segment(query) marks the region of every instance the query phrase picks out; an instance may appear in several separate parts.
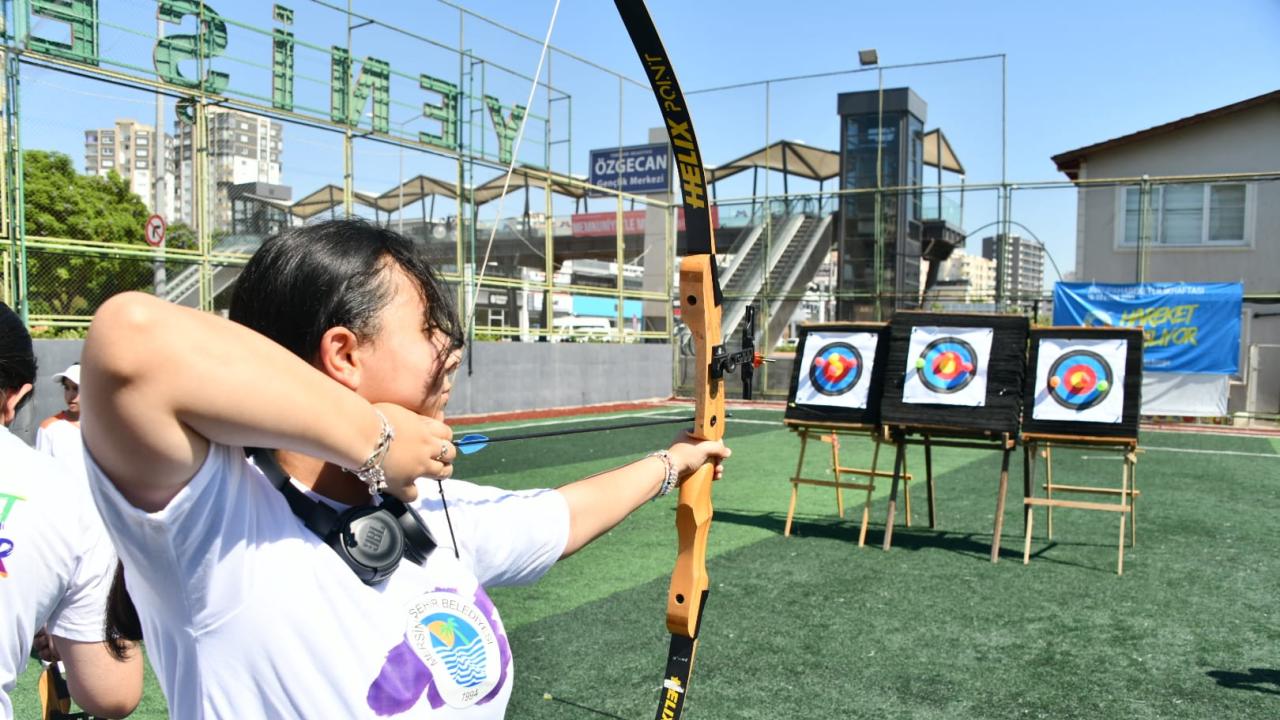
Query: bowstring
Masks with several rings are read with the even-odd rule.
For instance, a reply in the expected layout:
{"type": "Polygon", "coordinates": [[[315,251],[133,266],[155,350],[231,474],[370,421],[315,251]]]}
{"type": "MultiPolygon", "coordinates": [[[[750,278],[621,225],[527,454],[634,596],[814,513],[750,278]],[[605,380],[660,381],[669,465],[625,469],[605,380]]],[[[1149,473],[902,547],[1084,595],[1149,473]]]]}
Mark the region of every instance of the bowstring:
{"type": "MultiPolygon", "coordinates": [[[[486,244],[484,256],[471,291],[470,306],[466,313],[466,329],[474,331],[473,323],[480,289],[501,218],[501,213],[519,155],[519,151],[530,114],[529,110],[532,106],[548,51],[561,0],[555,0],[551,17],[541,49],[538,63],[525,106],[525,112],[521,120],[515,141],[513,145],[511,159],[506,172],[489,238],[486,244]]],[[[550,181],[547,180],[544,190],[550,192],[550,181]]],[[[552,220],[547,217],[546,222],[552,220]]]]}

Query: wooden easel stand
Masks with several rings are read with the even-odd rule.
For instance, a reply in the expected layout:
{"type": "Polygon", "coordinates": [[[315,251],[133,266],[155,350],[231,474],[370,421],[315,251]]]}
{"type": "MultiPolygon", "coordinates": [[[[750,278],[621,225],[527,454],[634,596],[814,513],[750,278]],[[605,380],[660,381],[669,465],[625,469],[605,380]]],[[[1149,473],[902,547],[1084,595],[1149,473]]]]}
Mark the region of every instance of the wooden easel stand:
{"type": "Polygon", "coordinates": [[[1136,500],[1140,493],[1136,487],[1137,439],[1087,436],[1069,436],[1037,433],[1023,435],[1024,455],[1024,565],[1029,563],[1034,517],[1033,507],[1045,507],[1047,516],[1047,538],[1053,539],[1053,509],[1057,507],[1120,513],[1117,571],[1118,576],[1123,574],[1126,520],[1130,531],[1129,546],[1136,546],[1136,500]],[[1121,452],[1123,463],[1120,488],[1057,484],[1053,482],[1052,463],[1052,446],[1055,444],[1121,452]],[[1036,467],[1034,453],[1043,442],[1046,473],[1045,498],[1033,497],[1034,478],[1036,467]],[[1118,503],[1091,502],[1057,499],[1052,496],[1054,492],[1100,495],[1118,498],[1118,503]]]}
{"type": "MultiPolygon", "coordinates": [[[[798,495],[798,486],[805,485],[836,488],[837,514],[844,518],[843,490],[861,490],[866,492],[858,538],[858,547],[864,547],[869,518],[870,505],[877,477],[889,477],[894,474],[877,469],[880,446],[886,441],[876,426],[869,425],[829,423],[819,425],[786,419],[784,423],[800,436],[801,444],[796,473],[790,480],[792,489],[783,536],[790,536],[798,495]],[[845,466],[840,463],[840,435],[853,436],[868,434],[874,445],[871,467],[867,469],[845,466]],[[810,437],[831,445],[831,465],[833,480],[810,478],[803,475],[805,453],[810,437]],[[865,483],[842,481],[842,476],[867,478],[865,483]]],[[[909,482],[911,478],[909,472],[904,479],[909,482]]],[[[908,490],[908,525],[910,511],[908,490]]]]}
{"type": "Polygon", "coordinates": [[[943,427],[916,427],[896,426],[888,429],[888,433],[897,447],[895,462],[894,480],[891,486],[883,548],[886,552],[891,546],[896,513],[896,502],[899,468],[905,467],[906,445],[923,445],[925,449],[926,479],[931,530],[936,528],[935,486],[932,470],[931,450],[933,446],[970,449],[997,449],[1003,452],[991,553],[991,562],[998,562],[1008,481],[1008,469],[1010,456],[1016,442],[1010,433],[986,433],[978,437],[971,436],[972,431],[943,427]],[[921,439],[911,439],[910,434],[919,434],[921,439]],[[935,434],[944,435],[942,439],[934,438],[935,434]]]}

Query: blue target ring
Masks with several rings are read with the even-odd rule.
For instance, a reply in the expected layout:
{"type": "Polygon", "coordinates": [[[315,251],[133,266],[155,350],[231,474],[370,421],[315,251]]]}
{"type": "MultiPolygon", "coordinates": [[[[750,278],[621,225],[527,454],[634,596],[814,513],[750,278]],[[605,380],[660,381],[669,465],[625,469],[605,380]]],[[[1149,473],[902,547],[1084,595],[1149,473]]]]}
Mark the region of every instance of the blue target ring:
{"type": "Polygon", "coordinates": [[[1058,404],[1069,409],[1080,411],[1096,406],[1107,397],[1114,382],[1112,369],[1108,362],[1098,354],[1087,350],[1071,350],[1060,356],[1050,367],[1048,378],[1049,394],[1058,404]]]}
{"type": "Polygon", "coordinates": [[[977,375],[979,363],[976,353],[969,343],[952,335],[931,341],[923,350],[917,360],[917,375],[926,388],[934,392],[948,394],[958,392],[968,385],[977,375]]]}
{"type": "Polygon", "coordinates": [[[837,396],[847,392],[858,383],[862,375],[863,366],[862,357],[858,349],[845,342],[833,342],[822,347],[815,355],[809,370],[809,378],[812,385],[819,393],[829,396],[837,396]]]}

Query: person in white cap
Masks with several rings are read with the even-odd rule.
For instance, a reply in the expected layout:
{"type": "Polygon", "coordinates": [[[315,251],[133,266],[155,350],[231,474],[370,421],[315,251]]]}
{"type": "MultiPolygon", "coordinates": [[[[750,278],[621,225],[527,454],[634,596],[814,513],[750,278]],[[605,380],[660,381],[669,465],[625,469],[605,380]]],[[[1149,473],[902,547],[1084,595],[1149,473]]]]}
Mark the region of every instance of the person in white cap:
{"type": "Polygon", "coordinates": [[[85,477],[84,453],[80,425],[80,364],[75,363],[62,372],[55,374],[53,380],[62,384],[66,408],[58,413],[43,420],[36,432],[36,449],[51,456],[81,477],[85,477]]]}

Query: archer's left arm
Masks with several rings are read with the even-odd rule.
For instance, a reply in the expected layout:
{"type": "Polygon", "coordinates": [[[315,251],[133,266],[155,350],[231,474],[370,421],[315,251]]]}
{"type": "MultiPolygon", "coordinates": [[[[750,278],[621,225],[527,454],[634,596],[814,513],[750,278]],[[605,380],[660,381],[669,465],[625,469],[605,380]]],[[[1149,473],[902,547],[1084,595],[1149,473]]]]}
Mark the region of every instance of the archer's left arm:
{"type": "MultiPolygon", "coordinates": [[[[657,494],[667,472],[666,465],[660,457],[648,456],[627,465],[582,479],[558,488],[568,504],[570,519],[569,537],[561,558],[567,557],[612,528],[657,494]]],[[[707,463],[716,463],[716,478],[720,477],[723,471],[720,461],[730,456],[730,450],[719,441],[696,441],[685,434],[667,450],[680,482],[707,463]]]]}

